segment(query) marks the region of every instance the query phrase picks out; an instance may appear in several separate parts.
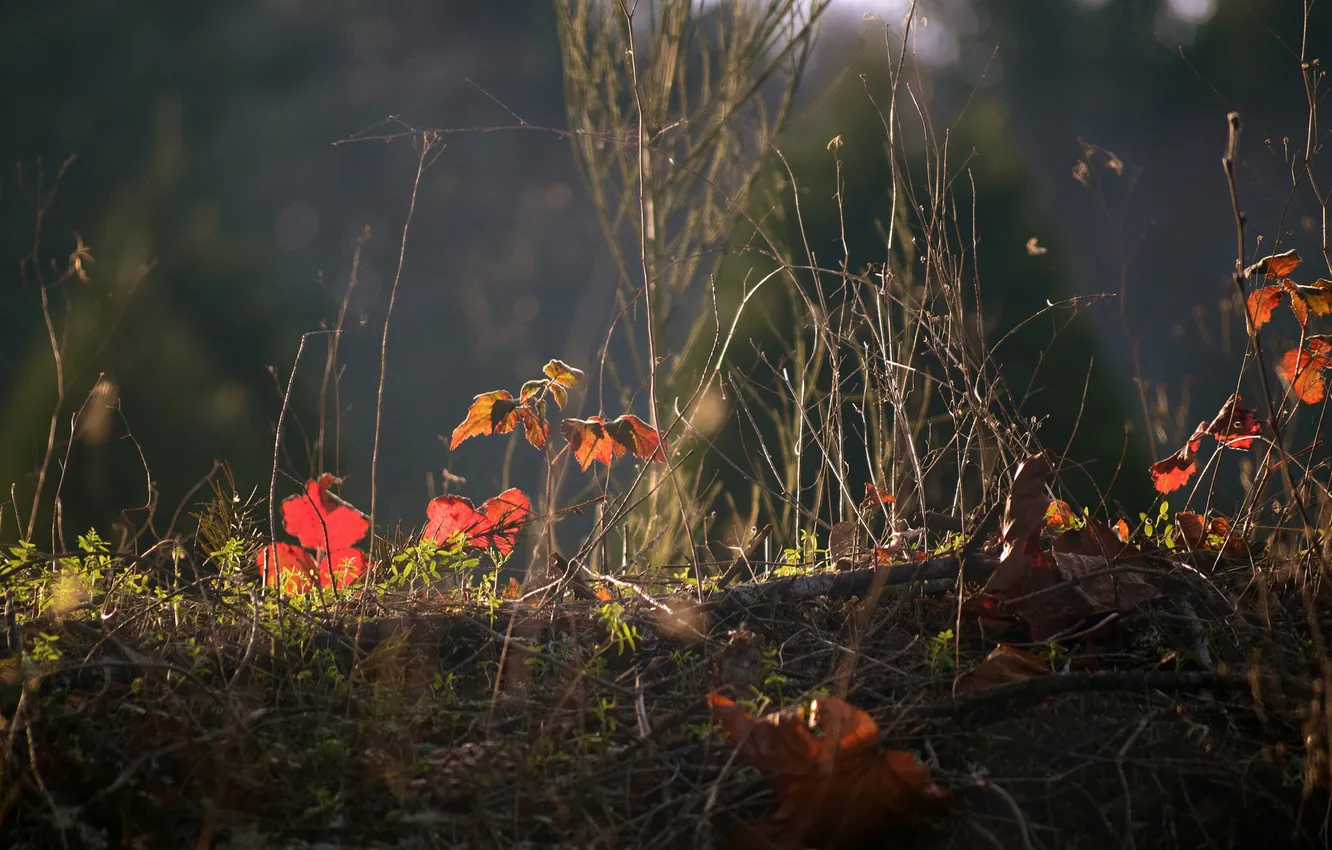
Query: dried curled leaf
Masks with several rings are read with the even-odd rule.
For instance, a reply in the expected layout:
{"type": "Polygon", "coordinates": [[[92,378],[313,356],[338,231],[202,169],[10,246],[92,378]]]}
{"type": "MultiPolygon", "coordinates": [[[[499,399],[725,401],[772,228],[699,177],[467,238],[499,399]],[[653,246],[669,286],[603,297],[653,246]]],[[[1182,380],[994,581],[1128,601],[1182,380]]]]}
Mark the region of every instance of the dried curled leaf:
{"type": "Polygon", "coordinates": [[[1045,523],[1045,519],[1050,500],[1045,491],[1046,479],[1053,473],[1052,455],[1047,451],[1029,457],[1018,466],[1005,506],[1001,527],[1001,541],[1003,545],[999,566],[985,587],[987,591],[997,593],[1025,585],[1030,571],[1029,552],[1038,549],[1040,532],[1045,523]]]}
{"type": "Polygon", "coordinates": [[[1303,260],[1294,248],[1281,253],[1267,256],[1257,261],[1245,270],[1245,277],[1251,277],[1261,275],[1274,279],[1288,277],[1303,260]]]}
{"type": "Polygon", "coordinates": [[[626,414],[608,422],[598,415],[585,420],[569,418],[563,421],[561,430],[582,470],[586,470],[595,460],[608,466],[616,459],[628,453],[650,462],[664,462],[666,457],[662,447],[662,435],[634,415],[626,414]]]}
{"type": "Polygon", "coordinates": [[[743,708],[715,691],[707,698],[714,717],[740,749],[740,755],[760,770],[771,783],[782,805],[777,813],[754,829],[760,838],[778,847],[838,847],[859,841],[881,829],[909,824],[922,818],[943,813],[951,802],[952,794],[934,782],[928,769],[907,752],[881,750],[877,726],[869,715],[837,698],[822,698],[755,719],[743,708]]]}
{"type": "Polygon", "coordinates": [[[1205,430],[1224,447],[1245,450],[1251,448],[1253,438],[1261,433],[1261,425],[1256,419],[1252,410],[1240,406],[1241,396],[1237,393],[1230,396],[1205,430]]]}

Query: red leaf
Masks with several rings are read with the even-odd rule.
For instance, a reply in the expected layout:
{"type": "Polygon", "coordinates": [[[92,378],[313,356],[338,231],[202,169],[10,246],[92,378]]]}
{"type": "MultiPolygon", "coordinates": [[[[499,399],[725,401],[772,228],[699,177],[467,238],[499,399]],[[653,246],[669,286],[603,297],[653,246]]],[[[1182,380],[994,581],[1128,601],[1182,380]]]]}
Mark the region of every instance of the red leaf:
{"type": "Polygon", "coordinates": [[[1256,274],[1262,274],[1269,278],[1284,278],[1289,276],[1302,261],[1301,257],[1296,250],[1292,249],[1278,254],[1270,255],[1259,260],[1245,270],[1245,276],[1250,277],[1256,274]]]}
{"type": "Polygon", "coordinates": [[[521,490],[513,488],[483,503],[480,510],[476,509],[469,498],[449,495],[434,498],[427,506],[428,521],[421,538],[442,546],[454,535],[460,532],[464,535],[464,546],[474,548],[492,547],[505,555],[510,554],[515,546],[517,533],[530,511],[530,500],[521,490]]]}
{"type": "Polygon", "coordinates": [[[316,480],[311,480],[306,484],[306,494],[289,497],[282,502],[281,509],[284,529],[297,538],[304,547],[313,550],[335,550],[353,546],[363,538],[369,529],[368,517],[329,491],[330,486],[342,483],[329,473],[324,473],[316,480]]]}
{"type": "Polygon", "coordinates": [[[1174,454],[1152,465],[1150,469],[1155,489],[1159,492],[1165,494],[1184,486],[1196,470],[1196,454],[1201,442],[1201,437],[1207,433],[1207,423],[1201,423],[1183,447],[1174,454]]]}
{"type": "Polygon", "coordinates": [[[450,444],[450,450],[456,449],[461,442],[474,436],[507,433],[513,430],[520,422],[518,411],[519,404],[506,389],[476,395],[463,422],[458,425],[453,431],[450,444]]]}
{"type": "Polygon", "coordinates": [[[1285,353],[1276,369],[1278,375],[1292,390],[1301,401],[1308,404],[1315,404],[1323,399],[1325,392],[1325,384],[1322,372],[1332,361],[1329,357],[1332,352],[1332,345],[1320,337],[1309,337],[1304,349],[1293,349],[1285,353]]]}
{"type": "Polygon", "coordinates": [[[342,548],[320,558],[318,570],[318,579],[321,587],[344,589],[350,586],[363,576],[368,565],[365,553],[358,548],[342,548]]]}
{"type": "Polygon", "coordinates": [[[781,802],[780,810],[755,830],[762,839],[779,847],[840,846],[866,838],[885,827],[905,825],[925,817],[942,813],[951,801],[952,793],[934,783],[928,769],[907,752],[881,750],[878,744],[878,728],[872,719],[864,712],[836,698],[822,698],[755,719],[733,701],[714,691],[707,697],[714,717],[740,749],[740,754],[768,778],[781,802]]]}
{"type": "Polygon", "coordinates": [[[859,507],[862,512],[874,508],[887,504],[895,503],[895,499],[893,495],[879,488],[871,482],[865,482],[865,494],[859,507]]]}
{"type": "Polygon", "coordinates": [[[1270,285],[1258,289],[1252,292],[1247,299],[1247,311],[1252,326],[1255,330],[1260,328],[1269,321],[1274,308],[1279,304],[1283,289],[1278,285],[1270,285]]]}
{"type": "Polygon", "coordinates": [[[602,416],[594,416],[584,420],[570,418],[563,421],[561,430],[582,470],[586,470],[595,460],[608,465],[628,452],[647,461],[665,461],[661,435],[633,414],[625,414],[608,423],[602,416]]]}
{"type": "Polygon", "coordinates": [[[305,593],[313,586],[312,580],[316,572],[315,562],[303,548],[287,543],[278,543],[263,547],[256,559],[263,583],[271,587],[281,587],[283,593],[290,595],[305,593]]]}
{"type": "Polygon", "coordinates": [[[518,532],[530,513],[531,504],[529,498],[520,489],[512,488],[482,503],[480,511],[484,523],[471,533],[472,545],[494,548],[504,555],[510,554],[515,546],[518,532]]]}
{"type": "Polygon", "coordinates": [[[1250,448],[1254,437],[1261,433],[1261,427],[1251,410],[1239,406],[1242,397],[1236,393],[1229,397],[1211,423],[1207,425],[1207,432],[1225,447],[1246,450],[1250,448]]]}

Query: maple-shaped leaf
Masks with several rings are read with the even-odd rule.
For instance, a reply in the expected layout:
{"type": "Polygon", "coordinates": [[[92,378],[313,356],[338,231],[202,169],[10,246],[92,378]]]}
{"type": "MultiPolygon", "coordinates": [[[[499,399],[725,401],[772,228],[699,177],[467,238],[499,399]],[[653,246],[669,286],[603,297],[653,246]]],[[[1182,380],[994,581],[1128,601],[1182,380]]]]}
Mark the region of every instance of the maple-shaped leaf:
{"type": "Polygon", "coordinates": [[[600,415],[584,420],[570,418],[563,421],[561,430],[582,470],[586,470],[596,460],[609,466],[615,459],[628,453],[650,462],[666,460],[660,433],[632,414],[626,414],[608,422],[600,415]]]}
{"type": "Polygon", "coordinates": [[[446,495],[435,498],[427,506],[428,522],[420,537],[441,546],[456,534],[462,533],[464,546],[475,548],[493,548],[505,555],[510,554],[516,544],[517,533],[530,511],[530,500],[520,489],[513,488],[483,503],[479,511],[467,497],[446,495]]]}
{"type": "Polygon", "coordinates": [[[1267,256],[1257,261],[1245,270],[1245,278],[1260,274],[1273,279],[1288,277],[1303,260],[1295,249],[1291,249],[1281,253],[1267,256]]]}
{"type": "Polygon", "coordinates": [[[1046,478],[1053,473],[1052,456],[1048,451],[1028,457],[1017,467],[1002,518],[1000,539],[1003,545],[999,566],[984,588],[991,592],[1003,592],[1026,584],[1030,569],[1029,550],[1038,550],[1040,529],[1044,526],[1046,513],[1051,501],[1045,493],[1046,478]]]}
{"type": "Polygon", "coordinates": [[[557,359],[551,359],[543,368],[543,373],[555,384],[565,388],[572,389],[580,384],[584,376],[583,372],[557,359]]]}
{"type": "Polygon", "coordinates": [[[265,585],[272,587],[280,587],[283,593],[289,595],[296,595],[304,593],[311,589],[315,581],[316,565],[308,552],[301,547],[286,543],[276,543],[264,547],[257,556],[256,560],[260,570],[261,579],[265,585]]]}
{"type": "Polygon", "coordinates": [[[822,698],[755,719],[743,708],[715,691],[707,697],[713,716],[737,745],[741,756],[759,769],[771,783],[781,803],[779,811],[755,829],[760,839],[781,847],[839,847],[861,840],[886,827],[902,826],[946,811],[953,795],[933,781],[928,769],[907,752],[882,750],[878,743],[878,727],[869,715],[837,698],[822,698]]]}
{"type": "Polygon", "coordinates": [[[1273,311],[1280,301],[1284,289],[1278,285],[1268,285],[1255,290],[1250,294],[1247,300],[1247,312],[1252,328],[1258,330],[1269,321],[1273,311]]]}
{"type": "Polygon", "coordinates": [[[510,554],[515,546],[518,533],[530,514],[531,504],[527,495],[518,488],[511,488],[481,504],[480,512],[485,521],[483,525],[471,532],[471,539],[479,546],[495,549],[504,555],[510,554]]]}
{"type": "Polygon", "coordinates": [[[502,434],[510,432],[519,424],[520,418],[517,411],[520,404],[507,390],[498,390],[480,394],[475,396],[465,419],[453,431],[449,448],[454,451],[461,442],[474,436],[494,434],[502,434]]]}
{"type": "Polygon", "coordinates": [[[1322,400],[1325,394],[1325,382],[1322,372],[1332,361],[1332,345],[1324,337],[1308,337],[1304,348],[1293,349],[1285,353],[1276,368],[1277,374],[1291,389],[1299,400],[1308,404],[1314,404],[1322,400]]]}
{"type": "Polygon", "coordinates": [[[999,644],[979,666],[956,677],[953,686],[953,695],[957,696],[1050,673],[1050,667],[1042,658],[1024,650],[999,644]]]}
{"type": "Polygon", "coordinates": [[[1180,450],[1150,467],[1154,488],[1162,494],[1171,492],[1185,485],[1196,470],[1196,454],[1201,443],[1201,437],[1207,434],[1208,423],[1201,423],[1194,433],[1180,450]]]}
{"type": "Polygon", "coordinates": [[[1207,432],[1225,447],[1246,450],[1252,447],[1253,438],[1261,433],[1261,426],[1251,410],[1240,406],[1241,396],[1236,393],[1231,395],[1211,422],[1206,427],[1207,432]]]}
{"type": "Polygon", "coordinates": [[[341,482],[330,473],[323,473],[318,478],[307,482],[305,493],[287,498],[282,502],[281,509],[284,529],[299,540],[307,549],[323,551],[352,547],[364,537],[369,529],[369,520],[366,515],[329,491],[330,487],[341,482]]]}

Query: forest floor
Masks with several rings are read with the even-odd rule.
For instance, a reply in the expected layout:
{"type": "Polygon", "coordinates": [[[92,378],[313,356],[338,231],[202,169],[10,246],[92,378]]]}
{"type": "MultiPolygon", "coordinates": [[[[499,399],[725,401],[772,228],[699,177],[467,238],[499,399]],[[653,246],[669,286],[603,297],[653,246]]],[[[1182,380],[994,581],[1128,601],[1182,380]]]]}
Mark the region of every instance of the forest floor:
{"type": "MultiPolygon", "coordinates": [[[[963,606],[997,564],[993,540],[980,549],[892,567],[844,567],[718,589],[701,603],[690,592],[620,592],[617,600],[392,597],[345,598],[314,613],[284,603],[273,617],[258,617],[258,597],[208,592],[172,596],[124,591],[101,617],[67,613],[10,627],[9,645],[32,648],[5,661],[0,703],[10,775],[0,777],[0,843],[7,847],[398,848],[767,846],[760,835],[811,845],[953,848],[1153,848],[1325,846],[1328,812],[1325,711],[1310,674],[1308,605],[1320,605],[1322,629],[1332,627],[1329,609],[1290,582],[1257,581],[1252,566],[1211,552],[1143,554],[1129,565],[1152,589],[1109,611],[1060,621],[1061,633],[1032,642],[1029,621],[963,606]],[[947,797],[934,813],[910,798],[867,797],[834,765],[828,794],[779,807],[778,797],[814,793],[773,774],[773,754],[735,746],[710,717],[709,694],[716,690],[765,715],[811,697],[838,697],[871,716],[878,730],[861,747],[910,753],[947,797]],[[859,837],[839,837],[839,825],[876,806],[905,809],[859,837]],[[1017,664],[985,660],[998,643],[1017,664]]],[[[813,719],[778,748],[824,739],[813,719]]]]}

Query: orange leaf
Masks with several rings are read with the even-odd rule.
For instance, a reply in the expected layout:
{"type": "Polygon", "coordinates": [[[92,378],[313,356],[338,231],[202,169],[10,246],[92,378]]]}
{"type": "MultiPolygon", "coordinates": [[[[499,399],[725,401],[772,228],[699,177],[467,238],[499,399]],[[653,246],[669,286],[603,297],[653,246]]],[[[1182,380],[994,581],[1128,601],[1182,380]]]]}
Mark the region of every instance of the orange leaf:
{"type": "Polygon", "coordinates": [[[1281,286],[1275,285],[1270,285],[1258,289],[1252,292],[1247,299],[1247,310],[1251,325],[1255,330],[1260,328],[1269,321],[1274,308],[1279,304],[1283,290],[1281,286]]]}
{"type": "Polygon", "coordinates": [[[555,384],[567,388],[573,388],[578,386],[584,376],[583,372],[557,359],[551,359],[543,368],[543,373],[549,377],[555,384]]]}
{"type": "Polygon", "coordinates": [[[1044,516],[1044,523],[1047,528],[1056,529],[1064,529],[1070,527],[1076,515],[1068,504],[1062,500],[1051,500],[1044,516]]]}
{"type": "Polygon", "coordinates": [[[1051,670],[1044,660],[1030,652],[1001,644],[992,651],[981,665],[958,676],[954,681],[953,692],[955,696],[1048,674],[1051,670]]]}
{"type": "Polygon", "coordinates": [[[519,408],[518,412],[523,424],[525,437],[534,448],[541,449],[545,447],[549,434],[549,424],[545,417],[545,401],[537,401],[532,405],[519,408]]]}
{"type": "Polygon", "coordinates": [[[1155,490],[1163,494],[1171,492],[1185,485],[1196,470],[1196,454],[1201,442],[1201,437],[1207,433],[1207,423],[1201,423],[1183,447],[1174,454],[1152,465],[1150,469],[1155,490]]]}
{"type": "Polygon", "coordinates": [[[1307,325],[1308,305],[1302,296],[1298,285],[1289,280],[1281,280],[1280,285],[1283,290],[1290,295],[1291,308],[1301,328],[1307,325]]]}
{"type": "Polygon", "coordinates": [[[502,598],[513,600],[520,599],[522,590],[521,586],[515,577],[510,577],[509,581],[502,594],[502,598]]]}
{"type": "Polygon", "coordinates": [[[563,421],[561,430],[581,468],[585,470],[595,461],[600,461],[608,466],[617,458],[629,453],[648,461],[666,461],[660,433],[632,414],[626,414],[608,423],[602,416],[594,416],[584,420],[570,418],[563,421]]]}
{"type": "Polygon", "coordinates": [[[1269,278],[1284,278],[1289,276],[1302,261],[1300,256],[1296,250],[1291,249],[1279,254],[1270,255],[1259,260],[1245,270],[1245,276],[1251,276],[1261,274],[1269,278]]]}
{"type": "Polygon", "coordinates": [[[1276,369],[1278,375],[1292,390],[1301,401],[1308,404],[1315,404],[1323,399],[1325,392],[1325,383],[1322,372],[1332,361],[1329,357],[1332,352],[1332,346],[1322,337],[1309,337],[1303,349],[1293,349],[1285,353],[1276,369]]]}
{"type": "Polygon", "coordinates": [[[951,793],[933,782],[929,770],[908,753],[880,749],[877,726],[869,715],[837,698],[820,698],[806,705],[798,704],[755,720],[733,701],[714,691],[707,697],[714,717],[740,749],[740,755],[760,770],[773,786],[782,804],[778,812],[755,830],[761,837],[778,846],[838,846],[863,839],[885,827],[905,825],[926,816],[942,813],[951,801],[951,793]]]}
{"type": "Polygon", "coordinates": [[[1128,542],[1130,534],[1130,530],[1126,521],[1122,517],[1112,527],[1119,540],[1124,543],[1128,542]]]}
{"type": "Polygon", "coordinates": [[[1246,450],[1250,448],[1254,437],[1261,433],[1261,427],[1251,410],[1239,406],[1242,397],[1236,392],[1229,397],[1211,423],[1207,425],[1206,431],[1225,447],[1246,450]]]}
{"type": "Polygon", "coordinates": [[[519,404],[506,389],[476,395],[463,422],[454,429],[450,444],[450,450],[456,449],[461,442],[474,436],[509,433],[521,422],[517,411],[519,404]]]}

